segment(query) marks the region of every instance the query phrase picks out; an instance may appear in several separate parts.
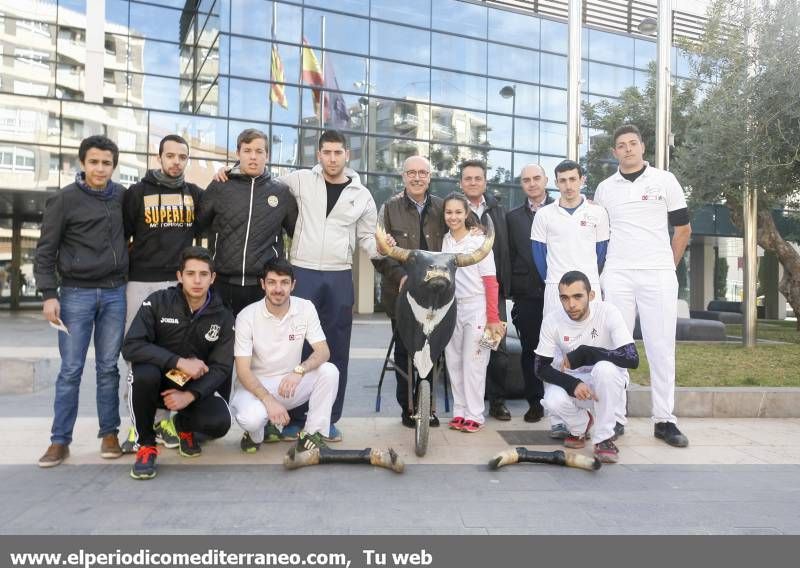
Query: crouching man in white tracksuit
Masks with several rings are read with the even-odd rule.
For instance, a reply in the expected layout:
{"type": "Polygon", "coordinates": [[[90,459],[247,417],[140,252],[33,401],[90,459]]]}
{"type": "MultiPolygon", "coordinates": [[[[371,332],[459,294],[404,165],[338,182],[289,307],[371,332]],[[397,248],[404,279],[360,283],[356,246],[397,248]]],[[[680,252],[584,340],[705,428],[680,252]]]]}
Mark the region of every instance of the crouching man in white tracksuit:
{"type": "Polygon", "coordinates": [[[536,352],[536,373],[545,383],[544,409],[563,418],[570,433],[563,443],[566,447],[576,449],[583,448],[590,431],[596,457],[606,463],[618,462],[618,450],[614,442],[617,436],[615,432],[616,410],[624,403],[625,391],[628,381],[628,368],[637,368],[639,361],[635,343],[618,309],[611,304],[593,301],[595,294],[586,275],[578,271],[571,271],[564,274],[559,283],[559,295],[563,309],[550,312],[544,319],[536,352]]]}
{"type": "Polygon", "coordinates": [[[231,402],[232,413],[239,424],[245,431],[240,444],[241,450],[249,454],[257,451],[264,440],[267,423],[283,426],[289,423],[288,410],[309,402],[309,409],[305,429],[299,436],[298,449],[309,445],[324,446],[323,437],[329,432],[331,410],[337,393],[339,373],[335,366],[327,362],[330,354],[317,312],[312,302],[291,295],[295,282],[292,266],[284,259],[275,259],[266,264],[260,282],[265,291],[265,298],[246,307],[237,315],[234,354],[239,383],[231,402]],[[302,348],[307,340],[313,351],[306,360],[301,362],[302,348]]]}

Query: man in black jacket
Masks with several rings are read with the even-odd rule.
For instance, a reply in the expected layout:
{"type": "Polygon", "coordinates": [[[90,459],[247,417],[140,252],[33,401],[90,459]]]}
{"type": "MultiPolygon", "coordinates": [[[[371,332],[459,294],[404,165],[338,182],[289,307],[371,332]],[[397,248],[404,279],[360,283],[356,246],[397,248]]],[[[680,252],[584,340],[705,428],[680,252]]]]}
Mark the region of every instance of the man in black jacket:
{"type": "MultiPolygon", "coordinates": [[[[505,300],[509,293],[509,284],[511,276],[511,268],[509,258],[509,244],[505,209],[495,197],[486,193],[487,182],[486,175],[486,165],[481,160],[468,160],[461,163],[461,189],[469,201],[470,208],[485,227],[487,217],[491,217],[494,226],[495,238],[493,248],[499,288],[499,308],[501,320],[507,321],[505,300]]],[[[489,415],[499,420],[507,421],[512,418],[505,404],[505,378],[508,366],[508,358],[505,337],[496,351],[492,351],[487,369],[486,386],[486,395],[490,403],[489,415]]]]}
{"type": "Polygon", "coordinates": [[[78,408],[79,389],[87,351],[94,331],[97,401],[101,457],[109,459],[122,456],[117,437],[120,424],[118,391],[119,385],[118,358],[123,337],[125,314],[125,285],[128,269],[128,257],[122,222],[122,187],[110,180],[118,161],[119,152],[115,143],[104,136],[91,136],[82,141],[78,151],[82,171],[77,174],[76,181],[48,198],[36,251],[34,275],[44,298],[43,312],[47,320],[62,329],[58,335],[61,367],[56,383],[51,444],[38,463],[41,468],[58,466],[68,455],[78,408]]]}
{"type": "MultiPolygon", "coordinates": [[[[169,134],[160,141],[158,158],[161,168],[149,170],[141,181],[131,186],[123,195],[123,215],[126,239],[132,240],[129,250],[130,261],[129,280],[126,291],[127,306],[125,328],[127,332],[143,301],[154,292],[175,285],[175,275],[179,267],[181,252],[187,247],[191,246],[196,235],[195,215],[203,192],[197,185],[186,182],[184,174],[189,158],[189,145],[185,139],[175,134],[169,134]]],[[[169,448],[177,447],[179,442],[168,412],[158,411],[156,418],[156,433],[159,441],[169,448]]],[[[134,436],[136,431],[131,426],[127,439],[122,445],[123,454],[135,452],[134,436]]]]}
{"type": "Polygon", "coordinates": [[[234,319],[217,294],[209,291],[216,275],[210,253],[202,247],[189,247],[183,251],[177,277],[178,285],[152,294],[144,301],[133,322],[123,344],[123,356],[133,364],[129,379],[129,402],[139,448],[130,476],[136,479],[155,478],[157,449],[153,423],[157,407],[176,411],[174,422],[179,438],[179,453],[185,457],[197,457],[202,452],[194,433],[216,438],[224,436],[231,426],[230,412],[224,398],[219,393],[232,372],[234,337],[234,319]]]}
{"type": "Polygon", "coordinates": [[[261,269],[271,259],[284,257],[283,229],[292,235],[297,217],[297,204],[288,187],[272,179],[265,169],[268,158],[268,136],[257,129],[246,129],[237,137],[237,156],[240,164],[227,173],[228,179],[224,182],[213,181],[205,191],[199,211],[198,222],[202,229],[216,234],[214,256],[218,275],[214,285],[215,292],[220,295],[223,302],[236,316],[241,309],[263,297],[263,291],[258,282],[261,269]]]}
{"type": "Polygon", "coordinates": [[[531,227],[536,211],[541,207],[554,201],[545,190],[548,179],[543,168],[537,164],[529,164],[522,168],[520,175],[521,186],[526,196],[524,204],[508,212],[506,217],[509,237],[509,250],[511,269],[510,297],[514,300],[511,316],[522,346],[521,365],[525,388],[525,397],[529,404],[529,409],[524,416],[525,422],[537,422],[542,419],[544,413],[541,401],[544,395],[544,384],[535,374],[535,356],[534,351],[538,343],[543,314],[544,285],[534,265],[531,250],[531,227]]]}

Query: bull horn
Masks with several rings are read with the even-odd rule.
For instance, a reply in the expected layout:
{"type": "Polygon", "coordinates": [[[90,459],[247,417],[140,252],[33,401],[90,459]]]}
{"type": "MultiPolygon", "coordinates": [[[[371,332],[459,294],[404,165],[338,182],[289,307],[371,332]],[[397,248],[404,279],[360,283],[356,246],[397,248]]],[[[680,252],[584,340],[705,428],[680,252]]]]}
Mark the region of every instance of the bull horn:
{"type": "Polygon", "coordinates": [[[487,216],[487,232],[483,244],[477,249],[471,253],[460,253],[456,254],[455,262],[457,267],[464,267],[476,264],[484,258],[491,252],[494,241],[494,229],[491,217],[487,216]]]}
{"type": "Polygon", "coordinates": [[[392,258],[404,264],[410,255],[410,250],[396,246],[390,247],[386,239],[386,233],[382,223],[378,223],[377,226],[375,235],[378,251],[385,256],[392,258]]]}

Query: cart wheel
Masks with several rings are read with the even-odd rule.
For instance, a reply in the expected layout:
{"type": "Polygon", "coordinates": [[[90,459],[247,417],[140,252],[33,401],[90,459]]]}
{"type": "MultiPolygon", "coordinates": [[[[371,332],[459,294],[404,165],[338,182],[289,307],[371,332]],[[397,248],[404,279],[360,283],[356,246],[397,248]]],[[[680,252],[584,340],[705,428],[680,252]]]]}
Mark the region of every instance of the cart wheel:
{"type": "Polygon", "coordinates": [[[417,456],[421,457],[426,454],[429,437],[429,427],[431,403],[431,393],[430,382],[426,380],[420,380],[417,391],[417,409],[415,431],[415,452],[417,456]]]}

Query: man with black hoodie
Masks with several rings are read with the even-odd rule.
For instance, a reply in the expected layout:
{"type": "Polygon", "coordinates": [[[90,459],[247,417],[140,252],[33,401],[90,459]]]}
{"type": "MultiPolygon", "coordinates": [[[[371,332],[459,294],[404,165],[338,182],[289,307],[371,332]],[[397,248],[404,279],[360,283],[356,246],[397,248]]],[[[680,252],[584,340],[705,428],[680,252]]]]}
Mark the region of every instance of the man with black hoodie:
{"type": "Polygon", "coordinates": [[[237,137],[237,156],[240,164],[228,172],[226,182],[212,181],[204,193],[197,220],[202,229],[216,235],[214,258],[218,273],[214,286],[215,293],[219,294],[223,302],[236,316],[242,308],[263,298],[263,291],[259,283],[260,270],[269,260],[285,257],[282,229],[292,236],[297,215],[297,204],[287,185],[272,179],[266,168],[268,157],[268,136],[257,129],[246,129],[237,137]]]}
{"type": "MultiPolygon", "coordinates": [[[[149,170],[143,179],[123,193],[123,215],[126,239],[132,239],[129,251],[130,263],[126,299],[127,304],[125,328],[126,334],[144,299],[154,292],[175,285],[175,276],[180,263],[180,254],[187,247],[191,246],[196,235],[195,214],[201,198],[202,190],[184,179],[184,172],[188,164],[189,146],[185,138],[172,133],[161,140],[159,146],[160,169],[149,170]]],[[[156,418],[156,433],[159,441],[169,448],[177,447],[179,442],[168,412],[158,411],[156,418]]],[[[134,437],[136,432],[132,426],[122,447],[123,453],[131,453],[135,451],[134,437]]]]}
{"type": "MultiPolygon", "coordinates": [[[[486,164],[479,160],[466,160],[460,166],[461,173],[460,180],[461,189],[469,202],[471,211],[480,223],[486,227],[488,216],[492,219],[495,236],[493,251],[499,287],[499,307],[501,320],[507,321],[505,300],[509,293],[511,267],[509,257],[509,241],[506,223],[506,210],[495,196],[487,193],[486,164]]],[[[505,336],[497,350],[491,351],[486,378],[486,396],[490,401],[489,414],[496,419],[504,421],[510,420],[511,416],[505,404],[505,378],[508,367],[508,357],[505,336]]]]}
{"type": "Polygon", "coordinates": [[[125,286],[128,270],[128,254],[123,231],[122,208],[123,187],[110,180],[118,162],[119,150],[112,140],[100,135],[85,138],[79,147],[78,156],[82,171],[77,174],[75,182],[58,191],[47,201],[36,251],[34,274],[44,299],[43,312],[48,321],[65,329],[58,333],[61,367],[56,383],[51,444],[38,463],[40,467],[56,467],[67,458],[77,415],[79,390],[88,347],[94,331],[97,401],[101,458],[112,459],[122,456],[117,437],[119,425],[119,375],[117,364],[123,337],[125,317],[125,286]]]}
{"type": "Polygon", "coordinates": [[[156,476],[156,435],[153,425],[156,409],[164,408],[177,412],[173,420],[178,433],[180,454],[185,457],[197,457],[202,452],[194,433],[216,438],[224,436],[231,426],[231,416],[226,402],[219,392],[232,372],[234,337],[234,319],[217,294],[209,289],[215,278],[213,261],[209,252],[203,247],[189,247],[182,252],[177,277],[178,285],[152,293],[142,304],[125,339],[123,351],[124,358],[132,363],[132,372],[129,376],[129,405],[139,448],[130,476],[136,479],[150,479],[156,476]]]}

